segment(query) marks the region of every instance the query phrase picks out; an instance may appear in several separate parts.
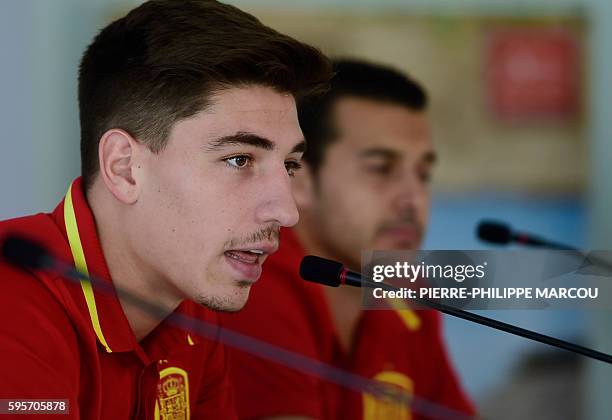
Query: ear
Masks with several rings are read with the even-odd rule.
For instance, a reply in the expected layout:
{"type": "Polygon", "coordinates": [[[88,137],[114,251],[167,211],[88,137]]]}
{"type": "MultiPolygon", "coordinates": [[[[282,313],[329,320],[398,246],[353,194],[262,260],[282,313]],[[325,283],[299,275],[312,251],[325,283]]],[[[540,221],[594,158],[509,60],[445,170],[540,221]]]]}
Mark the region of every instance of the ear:
{"type": "Polygon", "coordinates": [[[315,190],[315,180],[310,166],[302,160],[302,168],[296,172],[292,182],[293,194],[297,206],[299,210],[306,210],[313,206],[315,190]]]}
{"type": "Polygon", "coordinates": [[[124,130],[116,129],[111,129],[103,134],[100,140],[98,150],[100,173],[102,179],[107,188],[117,200],[125,204],[134,204],[138,199],[138,186],[136,174],[145,147],[124,130]]]}

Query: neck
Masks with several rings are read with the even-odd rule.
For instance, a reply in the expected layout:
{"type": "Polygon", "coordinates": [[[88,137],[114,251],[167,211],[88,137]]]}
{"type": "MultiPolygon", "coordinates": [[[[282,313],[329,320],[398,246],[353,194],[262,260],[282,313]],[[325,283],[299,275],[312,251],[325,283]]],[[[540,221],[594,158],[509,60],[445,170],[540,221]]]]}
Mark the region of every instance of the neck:
{"type": "Polygon", "coordinates": [[[331,258],[322,246],[317,233],[317,229],[314,224],[309,222],[310,218],[307,214],[302,213],[300,217],[300,221],[293,229],[299,240],[300,244],[306,252],[306,254],[316,255],[327,258],[331,258]]]}
{"type": "Polygon", "coordinates": [[[359,261],[354,262],[352,258],[341,252],[338,252],[334,247],[327,244],[320,232],[320,225],[316,216],[311,215],[307,211],[301,210],[299,223],[293,229],[297,236],[304,250],[309,254],[318,256],[340,262],[350,270],[360,272],[360,265],[359,261]]]}
{"type": "Polygon", "coordinates": [[[166,285],[153,270],[148,267],[131,246],[131,242],[126,229],[120,228],[126,225],[126,221],[122,214],[118,204],[113,202],[114,198],[104,187],[96,183],[87,194],[87,200],[94,216],[99,239],[104,256],[107,265],[122,308],[137,341],[141,341],[170,314],[174,311],[181,301],[166,285]],[[155,305],[159,310],[148,310],[126,298],[121,292],[131,295],[140,301],[155,305]]]}
{"type": "MultiPolygon", "coordinates": [[[[340,344],[346,353],[351,354],[355,329],[358,321],[361,315],[361,289],[345,286],[343,287],[324,287],[323,291],[331,312],[340,344]]],[[[334,259],[344,263],[341,258],[339,258],[325,246],[323,244],[318,233],[317,225],[311,222],[312,218],[307,214],[302,213],[300,223],[293,229],[298,237],[300,242],[307,254],[317,255],[325,258],[334,259]]]]}

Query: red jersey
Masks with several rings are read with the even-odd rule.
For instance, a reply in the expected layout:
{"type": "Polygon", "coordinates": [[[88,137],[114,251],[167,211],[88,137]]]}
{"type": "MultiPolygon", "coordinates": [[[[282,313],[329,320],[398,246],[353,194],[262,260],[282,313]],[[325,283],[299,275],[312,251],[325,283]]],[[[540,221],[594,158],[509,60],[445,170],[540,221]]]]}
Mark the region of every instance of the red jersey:
{"type": "MultiPolygon", "coordinates": [[[[225,349],[220,343],[197,336],[164,321],[138,343],[116,295],[98,290],[89,282],[75,283],[48,272],[20,270],[0,261],[0,394],[1,399],[68,399],[70,416],[62,415],[57,418],[84,419],[186,419],[190,418],[235,419],[233,401],[228,379],[225,349]]],[[[112,283],[96,231],[95,222],[82,190],[81,181],[77,179],[60,205],[50,214],[42,214],[0,222],[0,239],[9,234],[17,234],[37,241],[47,247],[50,253],[66,262],[74,262],[77,269],[112,283]]],[[[217,314],[185,300],[175,311],[212,323],[218,323],[217,314]]]]}
{"type": "MultiPolygon", "coordinates": [[[[401,388],[418,398],[468,415],[474,415],[474,408],[464,393],[448,359],[443,342],[440,315],[435,311],[381,310],[363,311],[357,323],[350,355],[342,349],[329,306],[321,285],[305,282],[299,276],[299,267],[304,251],[292,231],[283,229],[280,249],[266,261],[262,276],[252,290],[245,309],[236,314],[224,314],[221,319],[223,326],[346,370],[364,377],[388,383],[401,388]]],[[[385,403],[368,395],[340,388],[316,377],[231,349],[230,354],[230,368],[238,415],[242,420],[277,415],[307,416],[316,419],[419,419],[428,417],[398,405],[385,403]]]]}

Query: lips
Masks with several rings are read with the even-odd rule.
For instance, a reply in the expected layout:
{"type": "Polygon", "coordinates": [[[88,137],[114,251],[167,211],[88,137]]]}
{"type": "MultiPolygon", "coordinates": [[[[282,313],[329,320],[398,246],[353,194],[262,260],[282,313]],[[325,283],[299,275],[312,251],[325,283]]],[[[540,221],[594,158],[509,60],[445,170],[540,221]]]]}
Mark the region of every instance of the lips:
{"type": "Polygon", "coordinates": [[[228,264],[236,274],[239,279],[254,282],[260,277],[262,269],[262,265],[268,255],[274,252],[278,249],[278,244],[264,243],[266,244],[256,244],[247,248],[226,250],[224,255],[228,264]]]}
{"type": "Polygon", "coordinates": [[[414,244],[420,241],[421,236],[421,232],[419,228],[415,225],[403,225],[399,224],[397,225],[393,225],[387,226],[379,232],[381,235],[390,239],[396,242],[404,244],[414,244]]]}
{"type": "Polygon", "coordinates": [[[256,264],[261,254],[257,254],[252,252],[246,251],[235,250],[225,251],[225,255],[229,257],[245,263],[256,264]]]}

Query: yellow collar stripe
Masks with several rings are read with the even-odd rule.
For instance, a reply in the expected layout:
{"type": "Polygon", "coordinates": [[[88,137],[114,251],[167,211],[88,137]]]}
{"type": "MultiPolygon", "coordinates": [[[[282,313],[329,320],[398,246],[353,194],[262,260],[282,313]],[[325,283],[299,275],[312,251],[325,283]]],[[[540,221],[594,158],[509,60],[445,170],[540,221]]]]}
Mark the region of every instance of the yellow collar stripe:
{"type": "Polygon", "coordinates": [[[403,322],[407,328],[411,331],[415,331],[419,329],[421,325],[421,321],[417,314],[412,310],[407,309],[403,310],[396,310],[396,312],[403,322]]]}
{"type": "MultiPolygon", "coordinates": [[[[89,276],[89,273],[80,237],[72,199],[72,184],[68,190],[67,194],[64,201],[64,216],[66,229],[69,243],[76,269],[84,275],[89,276]]],[[[105,339],[100,324],[92,286],[90,281],[81,279],[80,283],[86,302],[93,328],[99,340],[103,345],[108,353],[112,352],[105,339]]]]}
{"type": "Polygon", "coordinates": [[[393,308],[404,324],[410,331],[414,331],[418,330],[421,326],[421,320],[419,316],[413,310],[409,309],[407,305],[403,301],[399,301],[395,299],[389,299],[387,300],[392,308],[393,308]]]}

